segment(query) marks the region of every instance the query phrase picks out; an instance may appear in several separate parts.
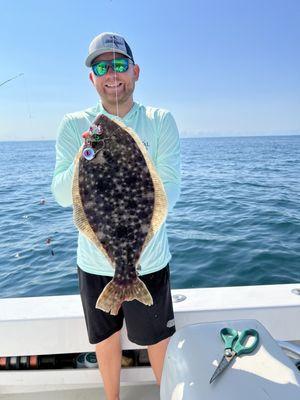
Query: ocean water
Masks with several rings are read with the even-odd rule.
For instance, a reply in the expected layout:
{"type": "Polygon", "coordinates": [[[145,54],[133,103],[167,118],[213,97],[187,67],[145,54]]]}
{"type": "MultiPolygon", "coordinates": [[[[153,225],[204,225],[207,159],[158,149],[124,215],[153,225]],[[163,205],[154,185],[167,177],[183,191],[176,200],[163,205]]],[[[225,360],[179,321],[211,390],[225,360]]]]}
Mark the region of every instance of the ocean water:
{"type": "MultiPolygon", "coordinates": [[[[263,137],[197,138],[181,140],[182,158],[182,195],[173,212],[169,215],[167,223],[172,257],[171,264],[172,288],[180,288],[272,284],[300,282],[300,136],[263,137]]],[[[55,159],[54,141],[34,142],[3,142],[0,157],[1,174],[0,179],[1,210],[0,215],[0,298],[71,294],[78,293],[76,269],[76,256],[77,234],[72,222],[72,209],[58,206],[51,195],[50,188],[55,159]]]]}

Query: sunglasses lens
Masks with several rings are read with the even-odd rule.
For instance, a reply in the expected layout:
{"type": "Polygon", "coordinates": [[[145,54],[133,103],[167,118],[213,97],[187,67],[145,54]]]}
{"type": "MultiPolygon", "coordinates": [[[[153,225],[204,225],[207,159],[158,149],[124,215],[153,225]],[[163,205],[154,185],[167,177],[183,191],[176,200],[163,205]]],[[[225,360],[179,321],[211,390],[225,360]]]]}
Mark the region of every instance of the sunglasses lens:
{"type": "Polygon", "coordinates": [[[107,63],[105,62],[101,62],[93,65],[92,66],[93,71],[96,76],[103,76],[107,71],[107,63]]]}
{"type": "Polygon", "coordinates": [[[122,73],[127,71],[129,66],[129,60],[124,58],[125,59],[117,59],[110,61],[102,61],[96,64],[92,65],[92,69],[95,75],[98,76],[102,76],[106,74],[108,70],[108,67],[111,66],[114,72],[122,73]]]}
{"type": "Polygon", "coordinates": [[[128,64],[128,59],[117,59],[113,61],[114,69],[114,71],[119,73],[126,72],[128,70],[129,62],[128,64]]]}

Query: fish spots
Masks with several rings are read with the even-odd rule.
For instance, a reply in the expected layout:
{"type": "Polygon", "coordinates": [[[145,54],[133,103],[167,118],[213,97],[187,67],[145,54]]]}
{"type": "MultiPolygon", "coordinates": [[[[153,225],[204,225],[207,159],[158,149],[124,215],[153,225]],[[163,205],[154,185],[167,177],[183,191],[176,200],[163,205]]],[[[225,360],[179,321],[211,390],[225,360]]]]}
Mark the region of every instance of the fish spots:
{"type": "Polygon", "coordinates": [[[118,226],[115,231],[115,237],[118,239],[126,238],[124,239],[126,239],[128,231],[126,227],[124,226],[118,226]]]}
{"type": "Polygon", "coordinates": [[[129,187],[127,188],[129,192],[131,186],[135,186],[136,185],[138,181],[136,176],[132,174],[129,174],[125,177],[124,182],[124,183],[128,185],[129,187]]]}
{"type": "Polygon", "coordinates": [[[103,153],[99,151],[96,155],[91,162],[95,164],[97,163],[98,164],[103,166],[107,161],[103,153]]]}
{"type": "Polygon", "coordinates": [[[100,231],[97,231],[97,236],[100,241],[104,240],[105,237],[104,232],[100,231]]]}
{"type": "Polygon", "coordinates": [[[111,214],[114,209],[114,208],[113,204],[112,204],[108,202],[106,202],[103,206],[103,212],[108,213],[106,214],[111,214]]]}
{"type": "Polygon", "coordinates": [[[148,225],[146,224],[141,224],[141,232],[146,233],[148,232],[148,225]]]}
{"type": "Polygon", "coordinates": [[[81,157],[79,167],[79,187],[82,205],[88,221],[97,238],[107,253],[112,265],[116,266],[116,278],[124,284],[136,278],[135,266],[139,258],[150,227],[154,208],[154,187],[148,167],[143,155],[137,144],[127,131],[112,121],[103,116],[99,119],[101,127],[101,134],[105,143],[104,148],[98,143],[92,144],[96,155],[91,162],[81,157]]]}

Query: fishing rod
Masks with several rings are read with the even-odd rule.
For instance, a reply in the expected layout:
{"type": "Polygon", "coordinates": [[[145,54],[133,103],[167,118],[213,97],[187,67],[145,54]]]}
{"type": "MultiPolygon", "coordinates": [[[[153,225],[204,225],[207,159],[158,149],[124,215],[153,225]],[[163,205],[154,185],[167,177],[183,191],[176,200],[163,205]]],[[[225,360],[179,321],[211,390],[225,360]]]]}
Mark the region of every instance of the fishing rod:
{"type": "Polygon", "coordinates": [[[17,75],[1,83],[0,82],[0,87],[9,82],[25,74],[23,73],[21,73],[17,75]]]}
{"type": "Polygon", "coordinates": [[[32,118],[31,114],[29,98],[28,89],[26,84],[25,75],[24,73],[19,73],[19,74],[12,77],[11,78],[4,81],[0,83],[0,87],[13,80],[18,78],[19,77],[24,76],[24,83],[25,97],[25,101],[27,102],[28,112],[28,116],[30,120],[32,118]]]}

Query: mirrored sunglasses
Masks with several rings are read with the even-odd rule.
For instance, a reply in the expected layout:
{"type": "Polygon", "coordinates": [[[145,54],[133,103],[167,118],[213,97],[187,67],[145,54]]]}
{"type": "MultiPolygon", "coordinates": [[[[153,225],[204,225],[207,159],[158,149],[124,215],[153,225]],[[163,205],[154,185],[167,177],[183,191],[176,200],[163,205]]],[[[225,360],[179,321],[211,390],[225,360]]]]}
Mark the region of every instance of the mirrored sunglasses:
{"type": "Polygon", "coordinates": [[[109,61],[103,60],[96,63],[92,65],[92,69],[95,75],[98,76],[102,76],[106,74],[107,72],[109,67],[111,67],[113,71],[118,73],[122,73],[127,71],[129,67],[129,63],[133,62],[127,58],[117,58],[119,59],[114,59],[109,61]]]}

